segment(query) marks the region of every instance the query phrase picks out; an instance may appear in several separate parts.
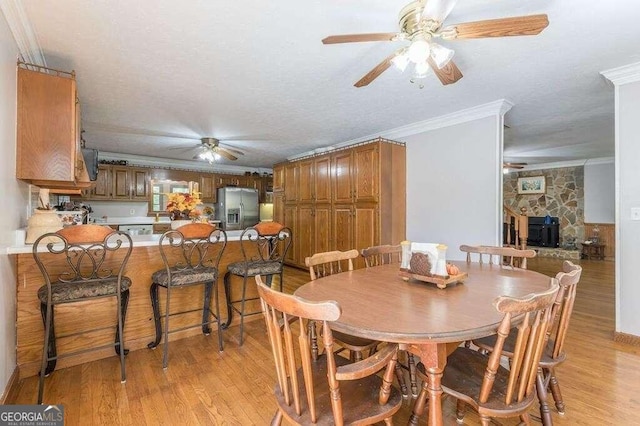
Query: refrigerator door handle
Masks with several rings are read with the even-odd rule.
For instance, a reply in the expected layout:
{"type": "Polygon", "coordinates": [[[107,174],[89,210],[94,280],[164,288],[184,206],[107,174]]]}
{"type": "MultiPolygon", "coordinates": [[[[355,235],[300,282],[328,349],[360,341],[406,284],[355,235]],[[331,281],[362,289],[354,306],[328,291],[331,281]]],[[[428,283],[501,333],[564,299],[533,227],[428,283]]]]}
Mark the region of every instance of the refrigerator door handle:
{"type": "Polygon", "coordinates": [[[242,202],[239,205],[239,221],[240,229],[244,229],[245,228],[244,223],[244,206],[242,202]]]}

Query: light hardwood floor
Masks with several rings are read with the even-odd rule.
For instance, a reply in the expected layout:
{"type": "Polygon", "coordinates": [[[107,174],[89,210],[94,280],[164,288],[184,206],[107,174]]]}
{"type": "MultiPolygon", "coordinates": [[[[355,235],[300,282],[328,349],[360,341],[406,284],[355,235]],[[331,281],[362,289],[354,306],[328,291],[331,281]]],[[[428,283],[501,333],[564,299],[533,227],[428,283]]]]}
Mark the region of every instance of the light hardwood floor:
{"type": "MultiPolygon", "coordinates": [[[[268,424],[276,408],[271,391],[276,380],[264,324],[261,319],[247,324],[245,344],[238,348],[237,326],[224,333],[225,351],[219,354],[215,333],[207,337],[201,335],[170,343],[170,366],[166,372],[161,367],[162,349],[132,351],[127,358],[127,384],[119,382],[119,360],[115,357],[57,371],[46,380],[45,403],[65,405],[66,425],[149,425],[224,424],[257,425],[268,424]]],[[[640,388],[640,348],[611,341],[614,324],[614,262],[582,261],[583,270],[567,341],[568,361],[557,371],[566,405],[566,415],[561,417],[552,409],[553,421],[558,425],[619,425],[640,423],[640,399],[637,395],[640,388]]],[[[10,392],[7,404],[34,404],[37,396],[37,378],[31,377],[21,381],[10,392]]],[[[308,272],[288,268],[285,274],[285,292],[291,292],[308,280],[308,272]]],[[[552,276],[561,269],[561,261],[550,259],[531,259],[529,268],[552,276]]],[[[455,402],[448,398],[444,403],[446,424],[455,424],[455,402]]],[[[395,424],[406,424],[412,405],[411,399],[394,418],[395,424]]],[[[479,424],[478,418],[468,411],[464,424],[479,424]]],[[[496,420],[495,424],[516,425],[517,420],[496,420]]],[[[537,404],[531,412],[537,413],[537,404]]],[[[427,424],[424,417],[420,424],[427,424]]]]}

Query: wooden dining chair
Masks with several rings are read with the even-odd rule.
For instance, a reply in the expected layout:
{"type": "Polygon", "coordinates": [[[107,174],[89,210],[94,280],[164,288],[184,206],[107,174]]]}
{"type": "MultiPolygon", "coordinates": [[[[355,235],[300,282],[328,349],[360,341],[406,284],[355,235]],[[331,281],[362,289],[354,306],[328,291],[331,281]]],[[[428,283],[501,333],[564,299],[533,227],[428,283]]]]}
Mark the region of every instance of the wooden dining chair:
{"type": "Polygon", "coordinates": [[[364,258],[366,267],[370,267],[388,264],[396,264],[401,262],[401,254],[402,250],[400,245],[382,245],[378,246],[374,246],[363,249],[361,252],[362,257],[364,258]]]}
{"type": "Polygon", "coordinates": [[[372,424],[383,421],[390,426],[392,417],[400,408],[402,403],[401,393],[391,385],[397,357],[398,344],[387,344],[372,356],[355,363],[335,355],[333,349],[333,333],[328,322],[339,320],[342,308],[334,301],[312,302],[274,290],[264,284],[259,276],[255,276],[276,369],[277,382],[274,392],[278,407],[271,424],[280,425],[284,417],[293,424],[337,424],[372,424]],[[309,321],[317,322],[322,330],[323,342],[327,350],[317,358],[312,357],[305,323],[309,321]],[[376,374],[384,369],[383,375],[376,374]]]}
{"type": "MultiPolygon", "coordinates": [[[[541,418],[544,425],[551,425],[552,421],[547,401],[548,391],[550,388],[558,413],[562,415],[565,411],[565,407],[555,372],[555,368],[567,359],[564,349],[564,344],[575,299],[577,286],[581,276],[582,267],[566,260],[563,264],[563,271],[556,275],[560,288],[553,306],[551,324],[542,356],[540,360],[540,367],[536,384],[540,407],[541,418]]],[[[502,349],[502,355],[513,360],[516,343],[515,333],[510,333],[502,349]]],[[[496,336],[491,336],[472,341],[481,351],[490,352],[495,345],[496,336]]]]}
{"type": "MultiPolygon", "coordinates": [[[[317,253],[305,259],[305,263],[309,270],[311,280],[347,271],[353,271],[353,259],[357,258],[360,254],[356,249],[346,251],[336,251],[317,253]]],[[[374,340],[366,339],[340,332],[334,330],[333,335],[334,341],[342,348],[350,351],[350,359],[355,360],[359,360],[363,358],[363,354],[366,350],[369,355],[374,351],[379,342],[374,340]]],[[[312,344],[312,351],[314,356],[317,356],[318,350],[314,324],[312,321],[309,325],[312,344]]]]}
{"type": "MultiPolygon", "coordinates": [[[[365,261],[366,268],[389,264],[401,264],[401,254],[402,250],[400,245],[382,245],[365,248],[360,252],[365,261]]],[[[406,358],[406,362],[399,360],[397,366],[408,370],[410,379],[410,384],[412,397],[416,398],[418,395],[418,390],[415,358],[410,352],[400,349],[401,354],[406,358]]],[[[408,397],[408,393],[403,374],[400,370],[398,377],[400,384],[403,397],[408,397]]]]}
{"type": "Polygon", "coordinates": [[[523,269],[527,269],[527,259],[532,258],[536,256],[536,251],[529,249],[523,250],[510,247],[484,246],[475,246],[461,245],[460,250],[467,253],[467,262],[471,262],[471,253],[479,254],[479,263],[484,263],[484,256],[488,256],[488,264],[505,264],[523,269]],[[494,263],[494,257],[498,259],[494,263]]]}
{"type": "Polygon", "coordinates": [[[356,259],[360,254],[357,250],[353,249],[348,251],[334,251],[317,253],[305,259],[305,264],[309,269],[311,280],[331,275],[345,271],[349,271],[353,270],[353,259],[356,259]]]}
{"type": "MultiPolygon", "coordinates": [[[[486,354],[462,346],[457,348],[448,358],[441,381],[443,392],[457,399],[457,423],[463,423],[465,406],[468,405],[478,412],[483,426],[489,426],[491,417],[507,417],[520,416],[521,421],[529,426],[530,420],[528,412],[536,397],[534,392],[539,362],[545,344],[547,333],[551,320],[552,308],[559,289],[558,281],[551,277],[551,285],[548,290],[518,298],[503,296],[497,298],[494,302],[495,310],[504,315],[496,331],[495,345],[490,353],[486,354]],[[503,367],[500,363],[502,349],[513,325],[516,325],[517,337],[510,369],[503,367]]],[[[417,418],[422,412],[428,393],[428,383],[424,364],[418,363],[417,370],[423,381],[423,386],[411,417],[412,424],[416,424],[417,418]]]]}

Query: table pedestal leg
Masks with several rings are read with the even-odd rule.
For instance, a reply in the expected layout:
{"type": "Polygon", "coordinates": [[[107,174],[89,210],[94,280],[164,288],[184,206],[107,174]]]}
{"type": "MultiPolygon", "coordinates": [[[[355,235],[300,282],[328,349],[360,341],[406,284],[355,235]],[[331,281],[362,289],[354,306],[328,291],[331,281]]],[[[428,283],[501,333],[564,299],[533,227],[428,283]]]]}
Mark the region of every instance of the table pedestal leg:
{"type": "MultiPolygon", "coordinates": [[[[443,421],[441,401],[442,393],[441,380],[447,357],[447,344],[432,343],[419,345],[413,344],[409,345],[409,351],[414,354],[420,357],[421,361],[425,368],[428,379],[427,383],[423,385],[428,401],[428,426],[439,426],[443,425],[443,421]]],[[[423,412],[425,400],[422,396],[422,391],[415,406],[414,412],[410,418],[409,425],[417,424],[417,416],[423,412]]]]}

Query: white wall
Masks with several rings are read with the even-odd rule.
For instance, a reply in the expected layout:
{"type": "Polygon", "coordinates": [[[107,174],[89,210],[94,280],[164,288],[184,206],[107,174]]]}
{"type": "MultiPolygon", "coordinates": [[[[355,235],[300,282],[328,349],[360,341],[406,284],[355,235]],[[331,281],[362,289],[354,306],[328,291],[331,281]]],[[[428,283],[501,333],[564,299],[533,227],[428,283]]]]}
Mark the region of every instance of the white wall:
{"type": "Polygon", "coordinates": [[[4,205],[0,230],[0,392],[4,393],[8,381],[16,366],[16,338],[15,331],[16,309],[16,279],[12,259],[6,253],[6,247],[14,244],[14,230],[24,226],[24,210],[23,206],[27,205],[28,189],[26,184],[20,183],[15,179],[16,145],[16,63],[18,51],[17,47],[5,21],[4,15],[0,13],[0,92],[2,96],[0,103],[0,200],[3,200],[4,205]]]}
{"type": "Polygon", "coordinates": [[[584,169],[584,219],[585,223],[615,223],[615,163],[612,161],[607,163],[585,164],[584,169]]]}
{"type": "Polygon", "coordinates": [[[640,81],[621,85],[616,88],[616,115],[616,137],[617,141],[616,158],[618,170],[618,245],[616,250],[618,267],[617,286],[617,316],[616,331],[633,335],[640,336],[640,316],[638,308],[640,304],[640,288],[637,264],[640,260],[640,220],[631,220],[631,208],[640,208],[640,171],[639,167],[640,151],[640,87],[640,81]]]}
{"type": "Polygon", "coordinates": [[[108,201],[87,201],[93,210],[92,217],[96,217],[96,218],[104,216],[111,217],[115,216],[119,217],[136,216],[147,216],[148,210],[148,203],[144,201],[142,202],[130,202],[108,201]]]}
{"type": "Polygon", "coordinates": [[[447,258],[461,260],[465,258],[458,248],[463,244],[475,244],[496,245],[500,244],[502,209],[502,116],[497,115],[426,132],[403,138],[407,148],[407,238],[412,241],[442,243],[448,245],[447,258]]]}

